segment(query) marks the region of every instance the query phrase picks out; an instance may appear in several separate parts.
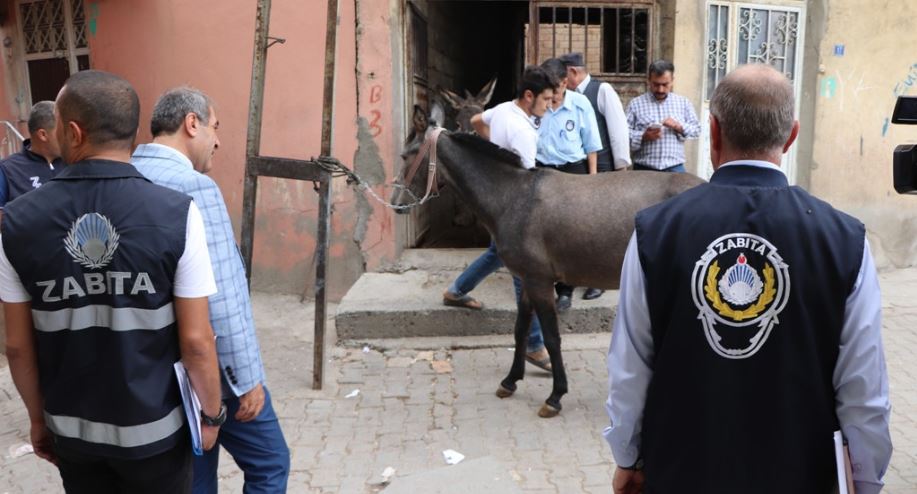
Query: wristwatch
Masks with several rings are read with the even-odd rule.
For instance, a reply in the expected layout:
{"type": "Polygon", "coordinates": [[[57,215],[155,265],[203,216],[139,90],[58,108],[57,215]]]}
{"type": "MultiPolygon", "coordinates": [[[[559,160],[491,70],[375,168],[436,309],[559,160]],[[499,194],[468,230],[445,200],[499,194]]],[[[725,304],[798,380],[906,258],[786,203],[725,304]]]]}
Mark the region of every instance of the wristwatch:
{"type": "Polygon", "coordinates": [[[638,458],[634,465],[627,467],[618,465],[620,469],[634,471],[638,470],[642,470],[644,465],[643,457],[639,457],[641,458],[638,458]]]}
{"type": "Polygon", "coordinates": [[[217,427],[222,425],[225,423],[227,416],[227,410],[225,404],[221,402],[220,408],[218,413],[215,417],[211,417],[205,414],[203,410],[201,410],[201,423],[206,426],[217,427]]]}

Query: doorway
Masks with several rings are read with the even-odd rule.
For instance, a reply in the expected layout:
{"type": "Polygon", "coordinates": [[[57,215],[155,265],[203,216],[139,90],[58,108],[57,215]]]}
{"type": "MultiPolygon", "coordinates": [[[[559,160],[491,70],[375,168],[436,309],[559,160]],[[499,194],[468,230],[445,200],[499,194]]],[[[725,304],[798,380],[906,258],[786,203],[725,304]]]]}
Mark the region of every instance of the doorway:
{"type": "MultiPolygon", "coordinates": [[[[708,2],[705,28],[707,49],[701,110],[701,135],[698,150],[698,176],[708,180],[714,172],[710,158],[710,139],[708,122],[710,113],[709,102],[716,84],[729,72],[740,65],[751,63],[766,63],[785,74],[793,84],[796,101],[800,100],[802,88],[803,48],[801,41],[805,39],[805,6],[794,7],[739,3],[708,2]]],[[[783,156],[781,166],[785,172],[791,185],[796,183],[798,146],[793,145],[783,156]]],[[[799,118],[799,105],[795,106],[795,118],[799,118]]]]}
{"type": "MultiPolygon", "coordinates": [[[[467,91],[475,94],[496,76],[497,83],[488,108],[513,98],[515,86],[524,66],[525,27],[529,12],[528,2],[510,1],[479,1],[445,2],[433,0],[412,0],[405,5],[405,28],[407,63],[407,116],[416,104],[429,113],[433,101],[444,103],[436,97],[436,88],[442,88],[462,95],[467,91]]],[[[456,248],[487,247],[491,237],[453,192],[446,187],[436,199],[411,211],[406,227],[406,247],[433,248],[456,248]]],[[[440,124],[451,129],[455,128],[454,116],[447,107],[446,122],[440,124]]]]}
{"type": "MultiPolygon", "coordinates": [[[[429,112],[438,86],[460,94],[475,94],[496,75],[497,85],[488,107],[513,99],[517,82],[526,64],[533,64],[570,52],[583,52],[593,77],[613,84],[625,105],[632,98],[645,92],[647,64],[657,58],[671,55],[673,24],[667,20],[674,10],[674,0],[581,0],[577,2],[550,0],[513,1],[487,0],[448,2],[433,0],[406,0],[405,5],[406,100],[406,117],[412,115],[414,104],[429,112]]],[[[434,248],[486,247],[489,242],[489,234],[472,218],[470,222],[463,206],[453,193],[446,188],[440,197],[411,212],[402,233],[405,247],[434,248]]],[[[447,112],[445,127],[455,128],[447,112]]]]}
{"type": "Polygon", "coordinates": [[[25,63],[31,104],[45,100],[54,100],[63,84],[72,73],[89,69],[90,65],[86,23],[83,0],[19,0],[16,5],[22,59],[25,63]]]}

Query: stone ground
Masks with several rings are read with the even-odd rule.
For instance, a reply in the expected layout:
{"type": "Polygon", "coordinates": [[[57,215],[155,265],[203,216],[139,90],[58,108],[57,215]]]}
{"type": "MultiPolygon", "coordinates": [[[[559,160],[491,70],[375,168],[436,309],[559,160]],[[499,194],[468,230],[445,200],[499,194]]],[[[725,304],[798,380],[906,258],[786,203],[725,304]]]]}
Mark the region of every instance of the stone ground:
{"type": "MultiPolygon", "coordinates": [[[[564,345],[571,392],[565,397],[562,415],[545,421],[534,414],[549,392],[551,382],[545,373],[530,370],[515,397],[501,401],[492,394],[510,364],[509,336],[398,339],[328,344],[323,390],[312,390],[312,308],[295,297],[255,294],[255,310],[274,401],[293,455],[290,493],[483,493],[608,493],[613,467],[610,452],[599,434],[607,421],[603,407],[606,393],[605,354],[610,334],[564,336],[564,345]],[[448,467],[442,452],[448,448],[465,455],[465,461],[448,467]],[[384,484],[383,474],[389,466],[394,472],[384,484]]],[[[881,275],[884,305],[884,334],[893,406],[892,431],[895,449],[884,492],[898,494],[917,492],[917,352],[917,269],[888,271],[881,275]]],[[[27,418],[4,361],[0,359],[0,493],[62,493],[56,470],[30,453],[20,456],[15,452],[28,438],[27,418]]],[[[220,469],[222,493],[242,493],[242,474],[225,454],[220,469]]]]}

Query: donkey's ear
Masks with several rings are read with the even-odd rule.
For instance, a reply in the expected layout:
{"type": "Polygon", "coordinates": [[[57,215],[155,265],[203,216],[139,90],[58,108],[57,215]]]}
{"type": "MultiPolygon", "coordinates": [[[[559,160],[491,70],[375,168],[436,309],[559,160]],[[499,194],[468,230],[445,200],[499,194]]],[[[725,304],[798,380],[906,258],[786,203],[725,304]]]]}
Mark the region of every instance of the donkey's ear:
{"type": "Polygon", "coordinates": [[[460,96],[446,89],[442,88],[438,88],[437,92],[444,101],[450,106],[457,111],[461,107],[463,100],[460,96]]]}
{"type": "Polygon", "coordinates": [[[445,122],[445,116],[443,108],[438,102],[434,103],[430,114],[429,123],[430,126],[443,126],[445,122]]]}
{"type": "Polygon", "coordinates": [[[489,102],[493,95],[495,87],[497,80],[496,76],[483,87],[475,98],[482,108],[489,102]]]}

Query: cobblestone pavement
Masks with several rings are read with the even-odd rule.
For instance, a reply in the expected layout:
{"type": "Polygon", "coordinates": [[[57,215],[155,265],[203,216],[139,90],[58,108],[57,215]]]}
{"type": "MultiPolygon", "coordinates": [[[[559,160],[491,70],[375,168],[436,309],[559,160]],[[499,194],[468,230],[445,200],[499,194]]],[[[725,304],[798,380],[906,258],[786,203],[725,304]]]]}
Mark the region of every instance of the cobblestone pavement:
{"type": "MultiPolygon", "coordinates": [[[[392,467],[391,488],[408,483],[413,475],[447,468],[442,451],[453,448],[470,460],[485,459],[500,466],[524,493],[609,493],[613,462],[600,433],[607,421],[603,407],[606,392],[605,357],[609,334],[564,336],[564,345],[571,392],[565,397],[562,415],[548,420],[538,418],[535,412],[549,393],[551,381],[547,374],[530,370],[515,396],[501,401],[492,394],[510,364],[509,337],[385,340],[370,342],[369,352],[360,344],[328,346],[324,390],[311,390],[311,307],[293,297],[257,294],[255,298],[256,315],[274,401],[293,455],[289,492],[362,494],[384,491],[382,471],[392,467]]],[[[890,271],[882,274],[885,338],[893,406],[892,429],[895,451],[886,480],[888,494],[917,493],[917,301],[917,269],[890,271]]],[[[28,440],[27,418],[4,361],[0,361],[0,493],[62,493],[56,469],[30,454],[14,457],[13,451],[28,440]]],[[[220,467],[221,492],[241,493],[242,474],[225,454],[220,467]]]]}

